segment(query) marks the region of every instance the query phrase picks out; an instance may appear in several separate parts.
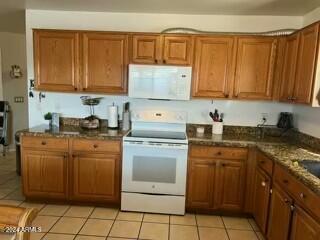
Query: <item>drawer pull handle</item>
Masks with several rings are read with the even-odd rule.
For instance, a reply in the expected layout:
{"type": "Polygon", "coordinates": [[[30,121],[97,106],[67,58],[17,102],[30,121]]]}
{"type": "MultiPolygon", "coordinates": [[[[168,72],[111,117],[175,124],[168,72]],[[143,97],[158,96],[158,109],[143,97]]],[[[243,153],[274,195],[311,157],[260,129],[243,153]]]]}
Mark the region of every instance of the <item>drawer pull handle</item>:
{"type": "Polygon", "coordinates": [[[224,163],[222,163],[221,166],[224,167],[227,165],[224,163]]]}
{"type": "Polygon", "coordinates": [[[42,141],[41,143],[42,145],[46,145],[46,141],[42,141]]]}
{"type": "Polygon", "coordinates": [[[94,148],[98,148],[98,145],[96,144],[93,145],[94,148]]]}
{"type": "Polygon", "coordinates": [[[216,155],[222,155],[222,152],[217,152],[216,155]]]}
{"type": "Polygon", "coordinates": [[[303,199],[307,196],[303,193],[299,193],[301,194],[299,195],[301,199],[303,199]]]}

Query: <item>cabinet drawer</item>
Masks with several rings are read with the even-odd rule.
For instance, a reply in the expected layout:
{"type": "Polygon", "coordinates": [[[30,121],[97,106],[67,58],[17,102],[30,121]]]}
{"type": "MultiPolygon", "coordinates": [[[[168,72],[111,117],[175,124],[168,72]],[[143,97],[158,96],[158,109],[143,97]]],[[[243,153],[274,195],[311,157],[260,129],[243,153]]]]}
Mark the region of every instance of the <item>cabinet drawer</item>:
{"type": "Polygon", "coordinates": [[[64,138],[57,138],[37,137],[33,137],[25,136],[23,137],[22,138],[22,147],[33,148],[35,148],[39,150],[42,149],[57,150],[64,151],[68,151],[68,139],[64,138]]]}
{"type": "Polygon", "coordinates": [[[222,147],[218,147],[200,146],[192,145],[190,151],[190,156],[194,157],[207,158],[228,159],[243,160],[247,159],[247,154],[248,152],[246,148],[242,148],[222,147]]]}
{"type": "Polygon", "coordinates": [[[293,176],[287,171],[282,167],[278,165],[275,165],[275,169],[274,176],[275,180],[290,194],[291,194],[298,203],[303,207],[307,209],[315,216],[319,219],[320,219],[320,196],[319,196],[312,191],[306,186],[293,176]]]}
{"type": "Polygon", "coordinates": [[[262,153],[260,152],[258,152],[257,157],[257,166],[262,169],[268,174],[271,176],[272,176],[273,168],[273,161],[262,153]]]}
{"type": "Polygon", "coordinates": [[[100,140],[96,140],[78,139],[74,139],[73,142],[72,147],[73,151],[83,151],[102,152],[111,152],[119,154],[121,149],[120,142],[121,141],[107,140],[106,141],[100,140]]]}

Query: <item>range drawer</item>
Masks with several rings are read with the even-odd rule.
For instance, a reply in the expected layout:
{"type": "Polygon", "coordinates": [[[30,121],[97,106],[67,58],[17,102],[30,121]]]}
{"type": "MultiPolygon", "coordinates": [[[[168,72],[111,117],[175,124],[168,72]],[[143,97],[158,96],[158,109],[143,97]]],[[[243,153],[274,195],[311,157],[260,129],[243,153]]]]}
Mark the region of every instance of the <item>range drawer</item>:
{"type": "Polygon", "coordinates": [[[35,148],[39,150],[43,149],[47,150],[51,150],[68,151],[68,139],[64,138],[57,138],[39,137],[35,137],[23,136],[22,139],[22,147],[31,148],[35,148]]]}
{"type": "Polygon", "coordinates": [[[190,152],[190,156],[192,157],[209,158],[224,159],[228,159],[243,160],[247,159],[248,150],[245,148],[222,147],[218,147],[204,146],[191,145],[190,152]]]}
{"type": "Polygon", "coordinates": [[[72,142],[72,150],[75,151],[82,151],[101,152],[110,152],[120,154],[121,148],[121,146],[120,141],[110,140],[98,140],[78,139],[74,139],[72,142]]]}
{"type": "Polygon", "coordinates": [[[273,162],[271,159],[266,156],[261,152],[259,151],[257,155],[257,166],[262,169],[270,176],[272,176],[273,168],[274,163],[273,162]]]}
{"type": "Polygon", "coordinates": [[[315,216],[320,220],[320,196],[319,196],[302,183],[301,182],[282,167],[277,164],[275,166],[274,178],[283,188],[285,190],[294,197],[295,200],[303,207],[307,209],[315,216]]]}

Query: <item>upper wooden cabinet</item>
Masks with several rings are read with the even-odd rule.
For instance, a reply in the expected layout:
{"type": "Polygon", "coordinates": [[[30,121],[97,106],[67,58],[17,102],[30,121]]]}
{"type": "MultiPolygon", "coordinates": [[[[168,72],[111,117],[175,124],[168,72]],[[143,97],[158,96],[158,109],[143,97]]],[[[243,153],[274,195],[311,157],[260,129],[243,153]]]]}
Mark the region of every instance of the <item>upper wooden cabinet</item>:
{"type": "Polygon", "coordinates": [[[60,91],[73,91],[77,90],[79,82],[79,33],[75,32],[61,31],[54,31],[34,30],[34,56],[35,86],[37,90],[60,91]]]}
{"type": "Polygon", "coordinates": [[[317,59],[316,59],[319,47],[319,41],[318,43],[319,33],[319,24],[315,24],[308,27],[301,31],[300,35],[300,39],[299,50],[296,68],[296,79],[294,87],[293,99],[292,100],[297,103],[303,103],[307,104],[311,103],[312,91],[315,75],[316,69],[317,59]]]}
{"type": "Polygon", "coordinates": [[[296,34],[291,35],[285,39],[285,47],[283,67],[281,75],[282,83],[281,81],[280,96],[280,100],[283,101],[291,101],[293,94],[294,85],[295,81],[296,65],[296,61],[298,53],[299,43],[299,33],[294,33],[296,34]]]}
{"type": "Polygon", "coordinates": [[[92,92],[115,93],[125,93],[127,90],[127,79],[128,49],[127,51],[128,43],[128,36],[123,34],[97,33],[84,33],[83,36],[82,52],[83,60],[83,76],[82,87],[84,91],[92,92]]]}
{"type": "Polygon", "coordinates": [[[234,97],[241,99],[272,99],[273,76],[276,51],[277,39],[273,37],[257,37],[254,36],[250,37],[238,37],[238,45],[236,67],[236,71],[234,91],[234,97]]]}
{"type": "Polygon", "coordinates": [[[195,47],[195,59],[193,71],[193,80],[192,95],[195,97],[218,98],[229,98],[230,88],[233,81],[234,73],[234,47],[235,37],[197,37],[195,47]]]}
{"type": "Polygon", "coordinates": [[[133,34],[132,37],[131,46],[132,52],[131,61],[132,63],[151,64],[161,64],[184,65],[191,65],[192,61],[193,51],[193,37],[185,35],[170,35],[148,34],[133,34]]]}
{"type": "Polygon", "coordinates": [[[131,61],[134,63],[155,64],[157,64],[161,59],[161,39],[160,35],[133,35],[132,37],[132,41],[131,45],[132,49],[132,57],[131,61]]]}

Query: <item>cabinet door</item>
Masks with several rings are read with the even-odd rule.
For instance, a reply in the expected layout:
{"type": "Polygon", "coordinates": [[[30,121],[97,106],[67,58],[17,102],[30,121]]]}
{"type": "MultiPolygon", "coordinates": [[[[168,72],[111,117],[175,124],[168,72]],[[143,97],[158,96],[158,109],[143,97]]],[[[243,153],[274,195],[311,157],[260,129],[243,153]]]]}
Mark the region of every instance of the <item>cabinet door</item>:
{"type": "Polygon", "coordinates": [[[267,226],[268,214],[269,210],[270,194],[271,182],[271,178],[267,175],[259,168],[256,171],[255,183],[254,192],[254,208],[253,213],[255,220],[261,231],[265,234],[266,234],[267,226]]]}
{"type": "Polygon", "coordinates": [[[77,32],[59,31],[54,31],[34,30],[34,60],[35,82],[35,86],[37,90],[56,91],[73,91],[77,90],[79,79],[79,36],[77,32]]]}
{"type": "Polygon", "coordinates": [[[86,153],[75,153],[73,156],[72,166],[73,172],[73,193],[72,198],[77,200],[92,201],[105,201],[117,203],[119,201],[120,189],[120,159],[119,155],[102,154],[86,153]]]}
{"type": "Polygon", "coordinates": [[[319,24],[315,24],[301,31],[300,36],[300,41],[298,58],[296,74],[296,79],[294,89],[294,94],[293,98],[294,102],[299,103],[304,103],[309,104],[311,101],[312,93],[312,89],[314,81],[315,76],[316,64],[316,58],[319,47],[318,37],[319,33],[319,24]]]}
{"type": "Polygon", "coordinates": [[[271,203],[268,226],[268,240],[287,240],[289,236],[289,232],[290,224],[292,213],[291,207],[294,201],[276,185],[275,185],[272,192],[271,203]]]}
{"type": "Polygon", "coordinates": [[[244,185],[246,176],[245,175],[244,163],[240,161],[230,161],[226,160],[221,162],[218,171],[218,178],[217,182],[219,186],[216,190],[216,206],[220,209],[234,211],[241,211],[243,207],[243,200],[245,191],[245,187],[244,185]]]}
{"type": "Polygon", "coordinates": [[[132,57],[131,61],[134,63],[151,64],[156,64],[161,62],[161,39],[160,35],[133,35],[132,38],[132,57]]]}
{"type": "Polygon", "coordinates": [[[128,36],[123,34],[97,33],[83,33],[83,90],[90,92],[117,93],[122,94],[127,92],[127,75],[128,53],[127,47],[128,43],[128,36]]]}
{"type": "Polygon", "coordinates": [[[212,203],[213,199],[215,181],[216,169],[216,164],[209,160],[191,160],[191,162],[188,173],[188,182],[187,203],[188,207],[200,208],[207,209],[212,207],[212,203]]]}
{"type": "Polygon", "coordinates": [[[234,92],[234,97],[241,99],[272,99],[273,76],[276,50],[277,39],[270,37],[239,37],[238,42],[237,60],[236,69],[236,74],[234,92]]]}
{"type": "Polygon", "coordinates": [[[195,59],[193,71],[193,88],[192,92],[194,97],[219,98],[229,98],[229,90],[233,80],[234,72],[233,55],[234,41],[234,37],[197,37],[196,40],[195,55],[195,59]]]}
{"type": "Polygon", "coordinates": [[[301,208],[296,206],[293,216],[291,232],[290,240],[301,240],[305,239],[312,240],[319,240],[320,238],[320,225],[308,214],[302,209],[301,208]]]}
{"type": "Polygon", "coordinates": [[[193,38],[190,36],[164,36],[163,39],[163,62],[164,64],[185,65],[191,65],[192,63],[193,47],[193,38]]]}
{"type": "Polygon", "coordinates": [[[293,97],[293,92],[295,79],[296,67],[297,58],[299,45],[299,33],[296,33],[286,38],[283,69],[281,75],[281,79],[280,100],[288,102],[287,101],[291,102],[291,98],[293,97]]]}
{"type": "Polygon", "coordinates": [[[22,163],[23,169],[24,193],[27,197],[37,197],[62,199],[66,198],[67,194],[67,153],[60,152],[40,151],[27,150],[23,150],[23,159],[22,163]]]}

